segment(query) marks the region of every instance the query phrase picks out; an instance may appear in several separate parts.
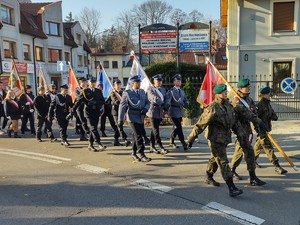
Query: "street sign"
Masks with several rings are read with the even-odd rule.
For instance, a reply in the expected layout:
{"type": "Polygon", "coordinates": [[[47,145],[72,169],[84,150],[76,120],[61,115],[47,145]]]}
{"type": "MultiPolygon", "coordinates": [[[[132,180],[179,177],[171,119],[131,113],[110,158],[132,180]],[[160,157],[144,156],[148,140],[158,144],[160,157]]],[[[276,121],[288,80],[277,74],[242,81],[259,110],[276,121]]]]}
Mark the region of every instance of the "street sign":
{"type": "Polygon", "coordinates": [[[207,29],[198,30],[194,29],[190,29],[188,30],[181,30],[180,33],[179,37],[180,47],[180,51],[193,50],[208,50],[209,48],[209,30],[207,29]]]}
{"type": "Polygon", "coordinates": [[[57,71],[60,72],[65,72],[67,69],[66,65],[66,61],[57,61],[57,71]]]}
{"type": "Polygon", "coordinates": [[[283,79],[281,83],[281,90],[285,93],[289,94],[294,92],[297,88],[297,84],[296,80],[293,79],[289,77],[288,77],[284,79],[283,79]]]}

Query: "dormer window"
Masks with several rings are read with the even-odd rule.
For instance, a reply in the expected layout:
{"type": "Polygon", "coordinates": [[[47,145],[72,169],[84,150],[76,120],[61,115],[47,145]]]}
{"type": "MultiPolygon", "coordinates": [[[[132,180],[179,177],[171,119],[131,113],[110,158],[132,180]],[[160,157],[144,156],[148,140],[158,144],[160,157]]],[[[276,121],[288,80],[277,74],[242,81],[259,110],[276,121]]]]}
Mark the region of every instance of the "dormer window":
{"type": "Polygon", "coordinates": [[[45,31],[47,35],[55,36],[59,36],[59,23],[52,22],[46,21],[45,27],[45,31]]]}

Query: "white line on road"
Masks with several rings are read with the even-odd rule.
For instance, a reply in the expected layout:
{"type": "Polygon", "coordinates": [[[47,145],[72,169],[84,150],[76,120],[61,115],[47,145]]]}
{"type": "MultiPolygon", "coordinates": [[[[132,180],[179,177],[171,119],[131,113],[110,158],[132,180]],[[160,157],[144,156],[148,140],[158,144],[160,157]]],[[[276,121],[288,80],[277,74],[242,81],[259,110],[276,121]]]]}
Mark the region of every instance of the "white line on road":
{"type": "Polygon", "coordinates": [[[109,171],[109,169],[107,169],[91,165],[85,164],[81,164],[77,166],[76,167],[76,168],[89,172],[97,174],[105,173],[109,171]]]}
{"type": "Polygon", "coordinates": [[[21,151],[17,150],[9,149],[0,148],[0,151],[6,151],[11,152],[24,154],[29,155],[39,156],[48,158],[55,159],[63,161],[71,161],[71,159],[67,158],[61,157],[50,155],[38,153],[32,152],[21,151]]]}
{"type": "Polygon", "coordinates": [[[31,159],[47,162],[55,164],[60,164],[63,162],[61,161],[56,160],[52,159],[49,159],[36,156],[32,156],[24,154],[17,153],[6,151],[4,151],[0,150],[0,154],[3,154],[8,155],[21,157],[31,159]]]}
{"type": "Polygon", "coordinates": [[[139,180],[138,180],[132,183],[133,185],[140,186],[142,187],[156,192],[162,194],[169,192],[169,191],[173,190],[173,188],[163,185],[146,180],[142,179],[141,179],[139,180]]]}
{"type": "Polygon", "coordinates": [[[223,217],[228,219],[239,223],[245,225],[260,225],[266,221],[262,219],[243,212],[215,202],[210,202],[210,203],[202,207],[203,210],[206,210],[210,212],[211,213],[216,214],[223,217]]]}

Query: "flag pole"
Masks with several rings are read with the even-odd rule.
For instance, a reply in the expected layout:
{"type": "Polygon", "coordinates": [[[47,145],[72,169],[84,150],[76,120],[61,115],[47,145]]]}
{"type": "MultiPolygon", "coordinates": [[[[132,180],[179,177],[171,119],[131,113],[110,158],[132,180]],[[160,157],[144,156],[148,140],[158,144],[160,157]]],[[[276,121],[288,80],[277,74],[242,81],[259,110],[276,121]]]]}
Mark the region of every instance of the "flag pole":
{"type": "MultiPolygon", "coordinates": [[[[266,131],[266,133],[270,140],[275,146],[277,149],[290,165],[295,171],[298,171],[298,168],[286,154],[276,141],[274,139],[270,133],[266,131]]],[[[232,85],[228,83],[228,82],[218,69],[208,60],[208,61],[213,67],[216,70],[220,73],[221,77],[224,81],[226,84],[226,85],[230,86],[230,87],[233,91],[236,96],[244,105],[249,111],[250,109],[250,108],[247,102],[239,96],[237,92],[233,89],[232,85]]]]}

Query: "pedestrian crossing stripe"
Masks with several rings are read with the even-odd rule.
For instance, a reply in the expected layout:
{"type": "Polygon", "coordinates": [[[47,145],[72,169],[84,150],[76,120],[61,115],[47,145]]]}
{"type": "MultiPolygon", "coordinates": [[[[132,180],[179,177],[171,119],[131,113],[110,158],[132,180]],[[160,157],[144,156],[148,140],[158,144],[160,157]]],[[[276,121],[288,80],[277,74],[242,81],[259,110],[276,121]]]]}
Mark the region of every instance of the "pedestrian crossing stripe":
{"type": "Polygon", "coordinates": [[[172,190],[173,190],[173,188],[163,185],[146,180],[142,179],[140,179],[136,181],[131,184],[142,187],[146,189],[147,189],[151,190],[160,194],[163,194],[168,192],[172,190]]]}

